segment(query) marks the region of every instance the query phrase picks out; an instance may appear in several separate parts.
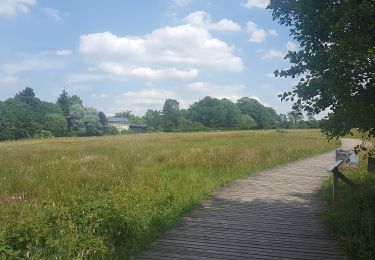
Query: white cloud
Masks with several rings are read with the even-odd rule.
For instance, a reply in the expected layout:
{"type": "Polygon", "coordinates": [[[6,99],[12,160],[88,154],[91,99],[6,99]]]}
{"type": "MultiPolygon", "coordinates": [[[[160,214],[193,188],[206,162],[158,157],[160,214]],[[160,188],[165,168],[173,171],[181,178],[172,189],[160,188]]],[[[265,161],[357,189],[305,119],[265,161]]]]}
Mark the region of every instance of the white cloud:
{"type": "Polygon", "coordinates": [[[241,26],[233,21],[225,18],[215,23],[214,22],[213,23],[209,14],[203,11],[196,11],[191,13],[183,19],[183,21],[190,25],[197,27],[202,28],[209,30],[226,31],[239,31],[241,30],[241,26]]]}
{"type": "Polygon", "coordinates": [[[242,4],[242,6],[247,8],[249,9],[254,8],[258,8],[265,9],[269,3],[269,0],[247,0],[246,2],[242,4]]]}
{"type": "Polygon", "coordinates": [[[94,99],[108,99],[110,96],[106,94],[92,94],[90,97],[94,99]]]}
{"type": "Polygon", "coordinates": [[[62,49],[64,50],[57,50],[56,53],[57,56],[67,56],[72,55],[72,50],[62,49]]]}
{"type": "Polygon", "coordinates": [[[284,58],[285,54],[279,50],[273,49],[271,49],[265,53],[262,57],[262,59],[271,59],[275,58],[280,59],[284,58]]]}
{"type": "Polygon", "coordinates": [[[80,41],[79,51],[94,67],[113,75],[125,77],[130,76],[146,77],[150,79],[179,78],[192,78],[197,76],[200,70],[229,71],[234,71],[238,72],[243,70],[243,64],[241,59],[233,54],[233,48],[226,43],[213,37],[207,30],[189,25],[183,25],[175,27],[166,27],[155,30],[149,34],[144,36],[130,36],[120,37],[108,32],[84,35],[81,36],[80,41]]]}
{"type": "Polygon", "coordinates": [[[18,13],[29,13],[29,6],[35,5],[36,4],[36,0],[0,0],[0,16],[13,16],[17,14],[18,13]]]}
{"type": "Polygon", "coordinates": [[[268,30],[268,34],[274,36],[278,36],[278,34],[276,30],[272,29],[270,30],[268,30]]]}
{"type": "Polygon", "coordinates": [[[178,6],[182,6],[180,7],[186,6],[192,1],[190,0],[171,0],[172,2],[173,3],[178,6]]]}
{"type": "Polygon", "coordinates": [[[122,94],[121,94],[114,98],[114,105],[111,109],[111,112],[115,112],[114,113],[123,111],[130,110],[136,114],[142,114],[148,109],[161,109],[166,99],[170,98],[178,100],[180,102],[184,101],[173,91],[162,89],[144,89],[139,91],[128,91],[122,94]]]}
{"type": "Polygon", "coordinates": [[[286,43],[286,47],[288,51],[295,51],[296,49],[297,48],[295,43],[290,41],[289,41],[286,43]]]}
{"type": "Polygon", "coordinates": [[[194,78],[198,76],[198,70],[194,69],[186,70],[179,70],[175,68],[159,69],[153,69],[149,67],[129,67],[128,65],[124,65],[120,63],[106,62],[99,65],[99,68],[106,72],[113,75],[120,76],[124,76],[146,78],[152,80],[157,80],[169,78],[176,78],[185,79],[194,78]]]}
{"type": "Polygon", "coordinates": [[[21,80],[17,77],[16,76],[0,75],[0,85],[10,85],[22,82],[22,80],[21,80]]]}
{"type": "Polygon", "coordinates": [[[257,29],[251,33],[250,42],[254,42],[258,43],[262,42],[266,39],[267,35],[267,32],[263,29],[257,29]]]}
{"type": "Polygon", "coordinates": [[[258,28],[257,24],[251,21],[248,21],[247,24],[247,30],[250,34],[250,38],[249,40],[250,42],[259,43],[264,41],[267,37],[268,36],[278,36],[278,33],[274,30],[272,29],[267,31],[261,28],[258,28]]]}
{"type": "Polygon", "coordinates": [[[62,13],[57,9],[47,7],[43,7],[42,9],[41,7],[42,12],[46,14],[48,16],[52,18],[57,21],[61,21],[62,20],[64,15],[67,15],[63,13],[62,13]]]}
{"type": "Polygon", "coordinates": [[[73,73],[75,74],[71,74],[66,77],[66,83],[71,84],[84,83],[86,82],[99,81],[114,79],[110,77],[112,76],[102,74],[80,73],[73,73]]]}
{"type": "Polygon", "coordinates": [[[236,101],[243,96],[246,96],[245,91],[246,89],[244,85],[218,85],[207,82],[195,82],[185,86],[185,90],[186,89],[190,91],[198,93],[200,97],[209,95],[207,96],[215,97],[220,99],[225,98],[229,99],[235,102],[236,101]]]}
{"type": "Polygon", "coordinates": [[[26,71],[37,71],[41,70],[58,69],[64,67],[64,63],[55,62],[50,60],[46,60],[34,58],[30,58],[17,63],[9,63],[0,65],[0,70],[4,71],[5,73],[9,75],[13,75],[26,71]]]}

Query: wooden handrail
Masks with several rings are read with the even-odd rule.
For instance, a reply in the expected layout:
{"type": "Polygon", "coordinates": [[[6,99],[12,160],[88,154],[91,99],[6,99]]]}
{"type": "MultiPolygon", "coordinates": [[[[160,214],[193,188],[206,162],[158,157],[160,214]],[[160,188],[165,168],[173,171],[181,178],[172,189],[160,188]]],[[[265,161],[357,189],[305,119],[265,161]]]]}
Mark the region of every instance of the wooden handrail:
{"type": "Polygon", "coordinates": [[[339,171],[339,166],[345,161],[341,160],[337,160],[336,162],[328,171],[332,172],[333,176],[333,201],[336,202],[337,202],[338,198],[339,186],[339,178],[352,188],[356,187],[355,186],[355,185],[352,181],[339,171]]]}

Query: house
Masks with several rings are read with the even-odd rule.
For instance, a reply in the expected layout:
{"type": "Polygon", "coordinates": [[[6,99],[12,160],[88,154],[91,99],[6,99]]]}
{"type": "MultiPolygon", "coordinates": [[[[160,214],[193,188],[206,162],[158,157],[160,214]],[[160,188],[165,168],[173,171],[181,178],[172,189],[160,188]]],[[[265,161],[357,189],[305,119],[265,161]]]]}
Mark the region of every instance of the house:
{"type": "Polygon", "coordinates": [[[147,132],[148,129],[146,125],[132,124],[129,122],[128,118],[119,117],[113,116],[115,117],[107,117],[107,120],[108,126],[112,126],[117,128],[120,133],[123,129],[124,130],[128,131],[129,129],[137,133],[142,133],[147,132]]]}
{"type": "Polygon", "coordinates": [[[128,118],[119,117],[113,116],[115,117],[107,117],[107,120],[108,126],[112,126],[117,128],[119,131],[126,130],[126,131],[129,130],[130,126],[130,122],[129,122],[128,118]]]}

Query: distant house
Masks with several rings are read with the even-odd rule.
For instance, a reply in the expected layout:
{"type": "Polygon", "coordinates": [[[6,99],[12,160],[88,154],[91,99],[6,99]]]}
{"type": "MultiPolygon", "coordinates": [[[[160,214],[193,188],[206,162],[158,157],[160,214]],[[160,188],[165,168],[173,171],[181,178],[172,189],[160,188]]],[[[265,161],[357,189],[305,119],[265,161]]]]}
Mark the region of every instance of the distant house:
{"type": "Polygon", "coordinates": [[[108,126],[112,126],[117,128],[120,131],[124,130],[128,131],[130,129],[135,132],[138,133],[142,133],[147,132],[148,129],[146,125],[132,124],[129,122],[128,118],[119,117],[113,116],[115,117],[107,117],[108,126]]]}
{"type": "Polygon", "coordinates": [[[126,131],[129,130],[130,126],[130,122],[129,122],[128,118],[118,117],[107,117],[108,126],[112,126],[117,128],[119,131],[126,130],[126,131]]]}

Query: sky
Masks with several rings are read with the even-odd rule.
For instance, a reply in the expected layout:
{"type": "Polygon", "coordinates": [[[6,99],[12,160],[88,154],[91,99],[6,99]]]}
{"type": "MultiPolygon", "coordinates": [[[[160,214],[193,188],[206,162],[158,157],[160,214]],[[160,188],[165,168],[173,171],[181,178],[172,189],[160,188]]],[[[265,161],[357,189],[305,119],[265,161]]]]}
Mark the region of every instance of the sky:
{"type": "Polygon", "coordinates": [[[289,29],[272,20],[271,11],[266,9],[267,0],[117,0],[68,0],[64,1],[40,0],[0,0],[0,30],[2,34],[0,42],[0,101],[12,97],[18,92],[26,87],[32,87],[39,99],[54,102],[64,88],[71,95],[79,95],[86,105],[102,111],[109,115],[128,110],[140,116],[148,109],[161,109],[166,98],[178,99],[181,108],[187,108],[193,103],[206,96],[229,99],[235,102],[239,98],[245,96],[255,98],[264,105],[273,107],[278,113],[286,113],[291,110],[291,103],[281,102],[277,95],[291,89],[296,79],[275,78],[273,72],[278,69],[288,68],[291,64],[283,58],[289,50],[295,50],[298,46],[289,35],[289,29]]]}

